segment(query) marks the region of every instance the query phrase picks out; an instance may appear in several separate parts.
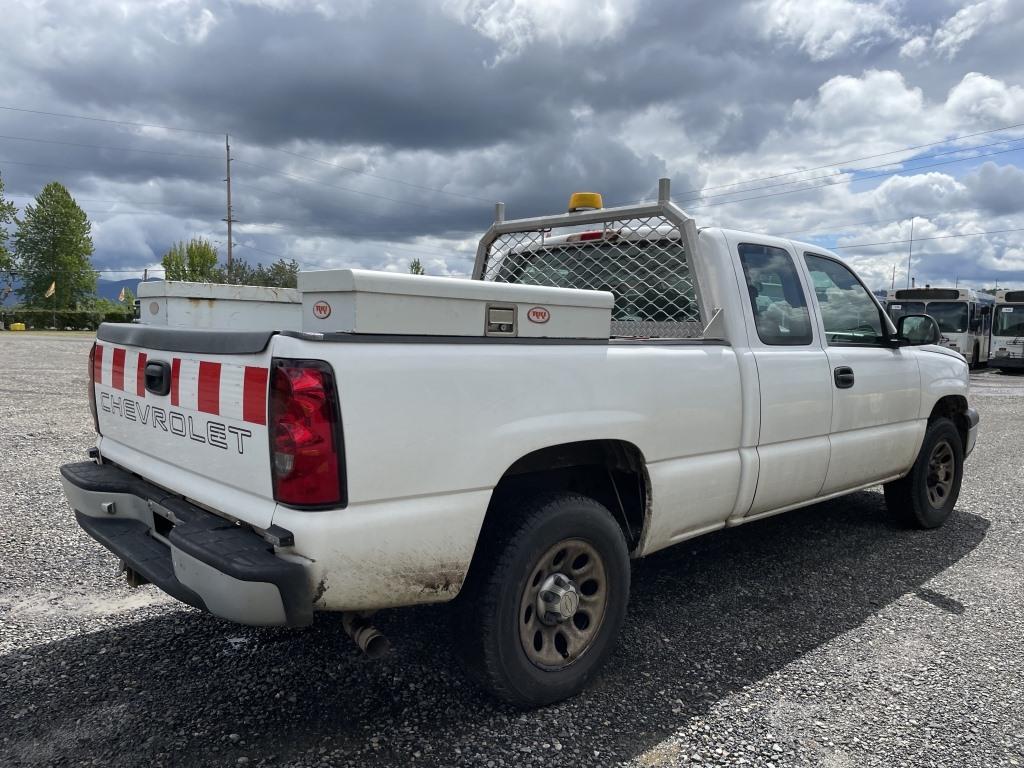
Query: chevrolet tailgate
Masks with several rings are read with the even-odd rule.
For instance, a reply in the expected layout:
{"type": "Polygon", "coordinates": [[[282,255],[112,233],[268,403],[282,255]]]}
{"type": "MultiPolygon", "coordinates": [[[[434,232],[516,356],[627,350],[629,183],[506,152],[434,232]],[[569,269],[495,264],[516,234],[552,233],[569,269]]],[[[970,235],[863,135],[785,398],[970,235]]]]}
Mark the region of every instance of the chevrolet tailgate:
{"type": "Polygon", "coordinates": [[[261,528],[270,527],[275,506],[267,434],[267,404],[272,332],[205,331],[135,325],[101,325],[93,356],[92,370],[99,438],[98,446],[102,457],[200,505],[261,528]]]}

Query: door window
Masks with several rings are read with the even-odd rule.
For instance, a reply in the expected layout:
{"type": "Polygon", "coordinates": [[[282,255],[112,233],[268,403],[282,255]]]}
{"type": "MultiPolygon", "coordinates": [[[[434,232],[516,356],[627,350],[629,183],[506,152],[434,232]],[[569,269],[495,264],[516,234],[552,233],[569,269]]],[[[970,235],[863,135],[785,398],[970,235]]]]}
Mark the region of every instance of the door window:
{"type": "Polygon", "coordinates": [[[867,290],[850,270],[839,262],[811,253],[805,253],[805,257],[821,312],[827,341],[831,345],[882,345],[885,339],[881,311],[867,290]]]}
{"type": "Polygon", "coordinates": [[[752,244],[740,244],[738,250],[746,281],[757,332],[761,342],[767,345],[797,346],[810,344],[813,340],[808,307],[795,265],[787,250],[771,246],[752,244]]]}

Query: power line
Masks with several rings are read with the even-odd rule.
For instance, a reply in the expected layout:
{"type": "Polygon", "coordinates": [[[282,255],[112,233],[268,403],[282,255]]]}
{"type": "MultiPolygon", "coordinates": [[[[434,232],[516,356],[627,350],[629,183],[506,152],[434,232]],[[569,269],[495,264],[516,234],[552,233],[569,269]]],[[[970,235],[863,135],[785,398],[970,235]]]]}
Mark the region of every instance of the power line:
{"type": "MultiPolygon", "coordinates": [[[[696,200],[716,198],[753,191],[781,187],[833,178],[841,173],[837,173],[761,186],[734,192],[721,193],[713,195],[700,195],[691,199],[696,200]]],[[[1024,141],[1024,137],[1004,140],[966,149],[959,149],[947,151],[910,159],[903,161],[901,165],[968,152],[1019,141],[1024,141]]],[[[1024,149],[1024,145],[1005,150],[960,158],[956,161],[964,161],[1024,149]]],[[[850,170],[850,172],[855,173],[891,166],[892,162],[850,170]]],[[[904,168],[889,173],[896,174],[932,167],[934,165],[923,165],[910,168],[904,168]]],[[[860,176],[850,181],[857,181],[876,177],[872,176],[860,176]]]]}
{"type": "MultiPolygon", "coordinates": [[[[705,187],[683,191],[681,195],[699,194],[704,191],[711,189],[720,189],[763,181],[768,181],[793,175],[840,166],[847,166],[855,163],[949,143],[975,137],[1024,127],[1024,123],[1019,123],[986,130],[947,138],[929,143],[905,147],[897,150],[829,163],[817,166],[770,175],[757,177],[734,183],[705,187]]],[[[644,199],[629,201],[619,205],[648,201],[648,197],[644,199]]],[[[753,191],[761,187],[742,190],[737,190],[737,193],[753,191]]],[[[966,147],[957,151],[970,151],[973,147],[966,147]]],[[[1005,141],[1014,141],[1020,139],[1009,139],[1005,141]]],[[[893,161],[904,163],[909,161],[893,161]]]]}
{"type": "MultiPolygon", "coordinates": [[[[837,180],[803,188],[745,197],[694,206],[688,206],[688,210],[696,210],[748,201],[780,196],[815,190],[831,186],[844,185],[872,179],[890,177],[906,172],[902,169],[895,171],[870,175],[857,178],[837,180]]],[[[965,158],[961,158],[920,166],[911,170],[917,171],[923,169],[948,165],[1024,150],[1024,146],[965,158]]]]}
{"type": "MultiPolygon", "coordinates": [[[[91,215],[109,214],[114,215],[147,215],[151,216],[164,214],[174,216],[188,220],[211,220],[202,215],[185,213],[175,213],[170,211],[136,210],[118,210],[112,209],[100,210],[79,206],[87,213],[91,215]]],[[[124,201],[112,200],[92,200],[85,198],[72,198],[77,202],[94,202],[118,204],[124,203],[124,201]]],[[[35,199],[32,195],[7,195],[12,197],[35,199]]],[[[168,207],[187,207],[187,204],[173,204],[168,207]]],[[[139,205],[164,205],[162,204],[140,202],[139,205]]]]}
{"type": "MultiPolygon", "coordinates": [[[[148,270],[149,272],[160,271],[167,271],[162,267],[141,267],[139,268],[111,268],[101,269],[91,268],[89,271],[103,274],[116,273],[144,272],[148,270]]],[[[15,275],[26,274],[26,271],[14,269],[10,270],[5,269],[2,273],[15,275]]],[[[54,275],[74,274],[68,270],[55,270],[54,275]]]]}
{"type": "MultiPolygon", "coordinates": [[[[250,145],[265,150],[273,151],[304,160],[420,190],[471,200],[490,203],[489,199],[477,196],[414,183],[374,173],[350,166],[275,147],[265,147],[258,144],[250,145]]],[[[194,129],[73,114],[53,112],[6,106],[0,106],[4,110],[23,113],[66,118],[145,128],[157,128],[165,130],[194,133],[205,135],[221,135],[218,131],[194,129]]],[[[20,137],[0,137],[45,143],[61,144],[102,149],[123,149],[127,151],[146,152],[154,154],[162,154],[199,157],[213,157],[211,156],[197,156],[180,153],[171,153],[137,149],[100,146],[20,137]]]]}
{"type": "Polygon", "coordinates": [[[37,163],[31,162],[0,159],[0,164],[25,166],[34,167],[59,168],[66,170],[71,170],[88,171],[88,168],[78,168],[64,164],[42,163],[37,163]]]}
{"type": "Polygon", "coordinates": [[[942,235],[909,239],[852,244],[840,246],[833,246],[833,250],[843,249],[862,248],[885,245],[907,244],[913,242],[915,243],[927,241],[968,237],[982,236],[1024,231],[1024,227],[1019,228],[1012,228],[972,233],[942,235]]]}
{"type": "MultiPolygon", "coordinates": [[[[813,228],[771,233],[777,236],[784,236],[808,233],[821,236],[838,234],[846,228],[871,225],[881,225],[899,223],[907,220],[908,216],[902,216],[894,219],[881,220],[877,217],[867,220],[839,224],[823,225],[813,228]]],[[[949,209],[927,213],[914,214],[915,218],[931,219],[953,214],[979,211],[978,205],[964,208],[949,209]]]]}
{"type": "MultiPolygon", "coordinates": [[[[709,189],[718,189],[761,181],[765,181],[792,175],[833,167],[850,165],[856,163],[934,146],[938,146],[965,139],[1024,127],[1024,123],[1011,125],[953,137],[925,144],[906,147],[888,152],[871,155],[783,173],[755,178],[729,184],[706,187],[698,190],[690,190],[682,194],[697,193],[709,189]]],[[[956,151],[967,151],[979,147],[966,147],[956,151]]],[[[1019,139],[1008,139],[998,143],[1019,140],[1019,139]]],[[[893,161],[897,162],[908,162],[906,161],[893,161]]]]}
{"type": "MultiPolygon", "coordinates": [[[[711,186],[685,191],[681,195],[697,194],[710,189],[721,189],[770,180],[832,167],[844,166],[859,162],[964,140],[970,138],[1024,127],[1024,122],[946,138],[923,144],[910,146],[895,150],[820,165],[781,173],[758,177],[728,184],[711,186]]],[[[210,135],[220,135],[220,131],[214,131],[179,127],[98,117],[6,106],[0,105],[0,109],[16,112],[116,124],[210,135]]],[[[264,147],[267,149],[298,158],[336,168],[427,191],[487,202],[485,198],[453,192],[434,187],[413,184],[402,180],[371,173],[367,171],[274,147],[264,147]]],[[[405,202],[393,198],[331,185],[321,181],[291,174],[251,163],[245,164],[298,180],[328,186],[344,191],[376,197],[394,202],[405,202]]],[[[94,145],[77,145],[72,143],[29,139],[22,137],[1,137],[0,138],[11,138],[48,143],[63,143],[75,146],[83,146],[104,149],[122,149],[128,151],[158,153],[154,150],[138,150],[130,148],[101,147],[94,145]]],[[[937,157],[978,148],[976,147],[966,147],[964,148],[943,153],[937,153],[928,157],[937,157]]],[[[777,186],[776,184],[736,191],[740,193],[777,186]]],[[[213,156],[190,155],[182,153],[161,153],[165,154],[176,154],[204,158],[212,158],[213,156]]],[[[1009,139],[982,146],[991,146],[1019,139],[1009,139]]],[[[903,163],[928,158],[913,158],[899,162],[903,163]]],[[[406,202],[410,205],[431,208],[422,204],[406,202]]],[[[787,182],[787,184],[809,181],[814,179],[805,179],[794,182],[787,182]]],[[[826,184],[806,188],[813,189],[830,184],[826,184]]],[[[755,198],[740,198],[736,202],[755,198]]],[[[828,178],[828,176],[820,176],[815,179],[828,178]]],[[[894,175],[903,171],[896,171],[889,175],[894,175]]],[[[883,175],[867,177],[877,178],[883,175]]],[[[867,169],[851,169],[855,171],[867,169]]],[[[921,166],[924,168],[933,166],[921,166]]],[[[26,165],[27,163],[16,163],[26,165]]]]}
{"type": "Polygon", "coordinates": [[[104,150],[132,152],[169,156],[203,159],[213,159],[220,160],[218,156],[154,150],[120,146],[108,146],[44,139],[40,139],[18,136],[0,135],[0,139],[57,145],[104,150]]]}
{"type": "MultiPolygon", "coordinates": [[[[1004,150],[918,166],[910,169],[904,169],[858,177],[827,182],[797,189],[760,195],[756,195],[694,206],[688,206],[687,210],[696,210],[747,201],[792,194],[819,189],[831,186],[844,185],[879,178],[885,178],[899,175],[911,171],[920,171],[928,168],[939,167],[1024,150],[1024,146],[1004,150]]],[[[740,192],[708,196],[712,198],[769,188],[774,185],[754,188],[740,192]]],[[[691,201],[673,198],[674,202],[685,204],[691,201]]],[[[702,198],[693,198],[697,200],[702,198]]]]}
{"type": "Polygon", "coordinates": [[[127,215],[135,215],[152,216],[163,215],[174,216],[180,219],[188,220],[209,221],[214,220],[210,217],[196,214],[166,212],[147,210],[98,210],[87,207],[78,206],[91,216],[107,214],[112,216],[127,215]]]}
{"type": "MultiPolygon", "coordinates": [[[[793,230],[775,233],[778,236],[783,236],[808,233],[815,235],[831,235],[849,227],[897,223],[902,221],[907,217],[901,217],[890,220],[882,220],[876,217],[872,219],[833,225],[827,225],[827,229],[818,227],[800,230],[793,230]]],[[[977,208],[967,208],[921,214],[915,214],[919,218],[930,218],[951,213],[975,210],[977,208]]]]}
{"type": "MultiPolygon", "coordinates": [[[[191,205],[183,203],[179,204],[156,201],[138,201],[132,200],[130,204],[137,205],[151,205],[171,207],[187,207],[191,205]]],[[[76,202],[86,202],[116,204],[123,204],[128,201],[115,199],[103,199],[81,198],[73,196],[76,202]]],[[[5,194],[5,197],[29,199],[35,199],[36,195],[18,194],[5,194]]]]}
{"type": "MultiPolygon", "coordinates": [[[[682,193],[702,195],[696,199],[723,197],[766,189],[828,179],[835,174],[755,187],[708,196],[700,194],[711,189],[726,189],[785,177],[894,155],[1022,127],[1021,123],[962,135],[900,149],[732,183],[691,190],[682,193]]],[[[910,171],[916,171],[1018,151],[1024,147],[1009,149],[892,171],[849,179],[836,180],[781,192],[737,198],[692,207],[698,209],[807,191],[825,187],[893,176],[910,171]]],[[[471,200],[486,201],[482,197],[464,194],[404,181],[275,147],[267,147],[272,151],[327,166],[413,188],[471,200]]],[[[219,136],[219,132],[97,117],[5,106],[0,105],[0,110],[74,119],[144,128],[150,128],[219,136]]],[[[238,160],[246,165],[296,181],[320,185],[337,190],[430,210],[446,211],[438,207],[345,187],[252,163],[238,160]]],[[[117,146],[108,146],[7,135],[0,135],[0,139],[88,148],[109,151],[119,151],[202,159],[220,159],[214,156],[117,146]]],[[[1021,139],[1007,139],[973,147],[965,147],[898,162],[903,165],[929,159],[967,152],[1017,141],[1021,139]]],[[[997,230],[985,232],[917,238],[917,242],[1023,231],[1022,228],[997,230]]],[[[835,247],[842,249],[902,244],[909,240],[895,240],[835,247]]],[[[152,211],[94,211],[94,213],[119,215],[153,215],[152,211]]],[[[43,167],[69,167],[65,166],[19,161],[0,161],[12,165],[43,167]]],[[[431,255],[428,251],[383,243],[383,248],[431,255]]],[[[239,244],[240,246],[282,258],[282,255],[256,247],[239,244]]],[[[889,163],[850,170],[856,172],[884,167],[889,163]]],[[[138,202],[137,205],[159,205],[151,202],[138,202]]],[[[437,253],[447,255],[451,252],[435,249],[437,253]]],[[[126,270],[95,270],[114,272],[126,270]]],[[[116,204],[121,201],[101,201],[116,204]]],[[[14,197],[30,197],[21,195],[10,195],[14,197]]]]}
{"type": "Polygon", "coordinates": [[[214,131],[170,126],[97,117],[65,113],[53,112],[0,105],[0,110],[73,119],[146,128],[154,128],[172,131],[214,135],[221,135],[222,131],[214,131]]]}

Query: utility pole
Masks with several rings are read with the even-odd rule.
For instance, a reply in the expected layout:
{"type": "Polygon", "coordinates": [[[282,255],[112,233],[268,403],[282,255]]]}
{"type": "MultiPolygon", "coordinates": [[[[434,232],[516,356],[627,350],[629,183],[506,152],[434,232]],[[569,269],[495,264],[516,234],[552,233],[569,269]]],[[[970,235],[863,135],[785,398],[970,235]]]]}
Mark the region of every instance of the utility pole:
{"type": "Polygon", "coordinates": [[[907,282],[907,287],[911,288],[911,266],[913,242],[914,220],[917,216],[912,216],[911,220],[908,259],[907,282]]]}
{"type": "Polygon", "coordinates": [[[895,279],[896,271],[896,264],[894,263],[892,272],[891,289],[892,291],[894,288],[895,279]]]}
{"type": "Polygon", "coordinates": [[[227,235],[227,273],[229,281],[231,280],[232,272],[233,246],[232,225],[234,221],[232,213],[231,186],[231,157],[230,150],[229,135],[225,133],[226,165],[226,198],[227,204],[226,211],[227,235]]]}

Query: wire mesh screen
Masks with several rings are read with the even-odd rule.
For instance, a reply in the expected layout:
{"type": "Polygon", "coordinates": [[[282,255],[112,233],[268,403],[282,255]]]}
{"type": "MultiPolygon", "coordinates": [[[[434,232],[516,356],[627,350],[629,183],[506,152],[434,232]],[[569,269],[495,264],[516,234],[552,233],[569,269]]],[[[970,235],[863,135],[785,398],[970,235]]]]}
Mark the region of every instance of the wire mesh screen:
{"type": "Polygon", "coordinates": [[[701,338],[703,328],[693,278],[677,228],[667,218],[655,217],[609,221],[583,231],[522,231],[500,235],[491,243],[482,268],[481,279],[498,282],[611,291],[615,297],[611,326],[612,336],[687,338],[701,338]]]}

